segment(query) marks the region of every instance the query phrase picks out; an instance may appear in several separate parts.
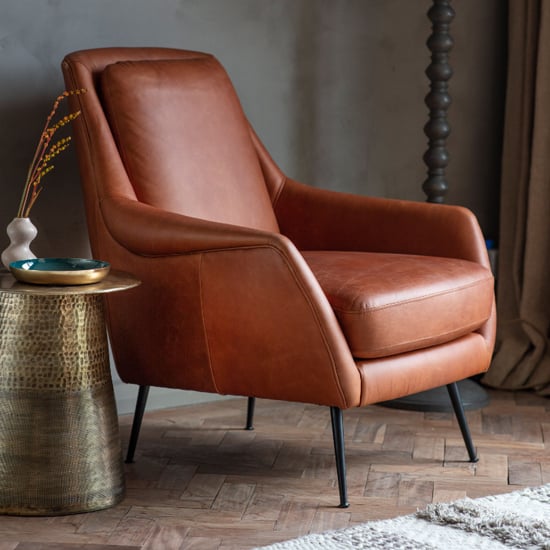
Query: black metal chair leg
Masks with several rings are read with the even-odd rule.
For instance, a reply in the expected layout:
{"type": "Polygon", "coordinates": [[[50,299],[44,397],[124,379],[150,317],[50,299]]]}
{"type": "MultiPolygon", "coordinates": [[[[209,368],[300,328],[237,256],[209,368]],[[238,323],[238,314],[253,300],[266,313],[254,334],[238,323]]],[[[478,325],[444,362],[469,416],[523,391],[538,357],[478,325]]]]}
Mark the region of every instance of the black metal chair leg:
{"type": "Polygon", "coordinates": [[[336,462],[340,501],[339,508],[345,508],[349,507],[349,503],[347,497],[346,470],[344,440],[343,417],[341,408],[336,407],[330,407],[333,438],[336,462]]]}
{"type": "Polygon", "coordinates": [[[125,463],[134,463],[134,455],[139,435],[143,417],[149,392],[150,386],[140,386],[138,393],[131,432],[125,463]]]}
{"type": "Polygon", "coordinates": [[[247,410],[247,416],[245,429],[248,430],[254,430],[253,421],[255,405],[255,402],[256,398],[254,397],[248,397],[247,410]]]}
{"type": "Polygon", "coordinates": [[[473,443],[470,431],[463,407],[462,401],[457,383],[452,383],[447,385],[447,388],[453,407],[467,450],[471,462],[476,462],[479,460],[476,453],[473,443]]]}

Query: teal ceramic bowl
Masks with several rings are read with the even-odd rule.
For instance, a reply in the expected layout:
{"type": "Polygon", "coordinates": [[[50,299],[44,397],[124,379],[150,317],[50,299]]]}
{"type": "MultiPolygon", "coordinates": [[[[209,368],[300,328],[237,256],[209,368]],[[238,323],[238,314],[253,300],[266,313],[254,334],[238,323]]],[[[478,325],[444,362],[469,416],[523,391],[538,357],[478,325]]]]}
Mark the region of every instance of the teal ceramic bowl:
{"type": "Polygon", "coordinates": [[[91,259],[73,258],[36,258],[13,262],[9,264],[9,268],[14,277],[19,281],[27,283],[49,285],[77,285],[97,283],[108,275],[110,268],[110,264],[106,262],[91,259]]]}

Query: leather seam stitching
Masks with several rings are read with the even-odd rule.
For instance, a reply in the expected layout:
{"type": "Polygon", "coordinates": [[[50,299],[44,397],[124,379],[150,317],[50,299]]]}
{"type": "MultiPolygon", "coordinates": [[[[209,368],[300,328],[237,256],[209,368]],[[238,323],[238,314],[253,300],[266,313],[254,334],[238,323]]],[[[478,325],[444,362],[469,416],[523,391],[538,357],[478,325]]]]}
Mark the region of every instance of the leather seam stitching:
{"type": "Polygon", "coordinates": [[[367,312],[379,311],[385,309],[401,305],[413,304],[413,303],[432,298],[436,298],[450,294],[461,292],[478,285],[486,283],[491,281],[490,277],[486,279],[470,283],[457,288],[430,294],[425,294],[421,296],[400,301],[395,301],[384,305],[376,306],[367,306],[352,310],[334,306],[333,309],[338,312],[353,315],[361,315],[367,312]]]}
{"type": "Polygon", "coordinates": [[[281,183],[272,202],[272,206],[274,211],[275,212],[278,202],[286,185],[287,181],[287,177],[283,174],[281,183]]]}
{"type": "MultiPolygon", "coordinates": [[[[369,353],[375,353],[381,350],[386,350],[394,348],[400,348],[409,346],[418,343],[422,344],[428,342],[434,338],[431,336],[425,336],[427,337],[411,338],[395,344],[369,349],[369,353]]],[[[446,338],[446,337],[455,333],[458,334],[456,338],[460,338],[476,332],[474,328],[470,329],[467,328],[459,330],[449,330],[439,335],[446,338]]],[[[453,341],[445,339],[437,344],[424,345],[423,347],[404,351],[392,352],[392,356],[398,353],[403,353],[420,350],[425,348],[444,344],[453,341]]],[[[365,353],[356,351],[355,355],[361,359],[382,359],[388,356],[386,355],[380,355],[364,357],[359,357],[359,353],[365,353]]]]}
{"type": "Polygon", "coordinates": [[[212,363],[210,344],[208,336],[208,332],[206,327],[204,303],[202,277],[203,253],[200,253],[199,268],[199,292],[201,312],[201,318],[202,324],[206,345],[209,369],[214,387],[217,393],[221,395],[216,380],[214,370],[212,363]]]}

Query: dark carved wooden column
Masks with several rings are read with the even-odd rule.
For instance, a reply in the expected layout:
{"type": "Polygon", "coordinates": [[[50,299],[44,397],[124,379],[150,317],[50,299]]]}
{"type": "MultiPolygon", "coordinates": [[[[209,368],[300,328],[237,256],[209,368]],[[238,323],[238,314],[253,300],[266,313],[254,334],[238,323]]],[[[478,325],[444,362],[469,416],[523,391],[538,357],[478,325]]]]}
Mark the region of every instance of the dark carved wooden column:
{"type": "MultiPolygon", "coordinates": [[[[447,118],[447,111],[451,104],[448,83],[454,73],[448,61],[454,43],[450,33],[450,27],[455,15],[450,0],[434,0],[427,14],[432,24],[432,32],[427,41],[427,46],[431,53],[431,62],[425,71],[430,83],[430,90],[425,99],[425,103],[429,110],[429,119],[424,128],[424,132],[428,140],[428,149],[422,157],[427,167],[427,177],[422,187],[427,197],[427,202],[443,203],[448,189],[445,171],[449,161],[449,154],[446,148],[446,142],[451,130],[447,118]]],[[[408,405],[416,410],[451,410],[451,405],[445,387],[411,396],[408,405]]],[[[489,400],[486,391],[472,380],[468,379],[458,383],[465,410],[478,409],[488,404],[489,400]]]]}
{"type": "Polygon", "coordinates": [[[455,15],[450,0],[433,0],[433,4],[428,13],[428,17],[432,23],[432,33],[426,42],[431,54],[431,62],[426,70],[426,74],[430,81],[430,91],[425,98],[425,102],[429,110],[429,119],[424,128],[424,132],[428,139],[428,148],[423,158],[427,168],[428,177],[422,187],[427,197],[428,202],[443,203],[448,187],[445,175],[445,169],[450,159],[446,147],[446,140],[450,133],[450,127],[447,120],[447,110],[451,103],[451,98],[448,92],[448,81],[452,76],[453,72],[449,62],[449,54],[453,46],[453,41],[449,32],[451,23],[455,15]]]}

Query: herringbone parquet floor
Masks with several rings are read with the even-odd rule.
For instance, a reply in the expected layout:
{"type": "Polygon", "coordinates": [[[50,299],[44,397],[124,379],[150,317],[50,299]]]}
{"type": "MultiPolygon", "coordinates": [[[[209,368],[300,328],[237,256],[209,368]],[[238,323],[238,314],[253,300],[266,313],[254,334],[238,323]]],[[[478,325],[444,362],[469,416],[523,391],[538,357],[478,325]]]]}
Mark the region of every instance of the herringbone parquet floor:
{"type": "MultiPolygon", "coordinates": [[[[467,413],[481,461],[470,465],[453,414],[412,412],[376,407],[346,411],[344,417],[351,508],[343,510],[334,507],[338,502],[328,408],[258,399],[254,432],[243,431],[246,400],[234,399],[147,413],[145,418],[135,464],[127,466],[127,497],[113,509],[87,514],[50,518],[0,517],[0,550],[33,550],[60,549],[111,550],[246,549],[305,534],[410,513],[430,502],[500,493],[550,482],[550,401],[527,393],[490,392],[491,402],[487,408],[467,413]]],[[[131,417],[120,417],[123,445],[127,443],[131,417]]]]}

